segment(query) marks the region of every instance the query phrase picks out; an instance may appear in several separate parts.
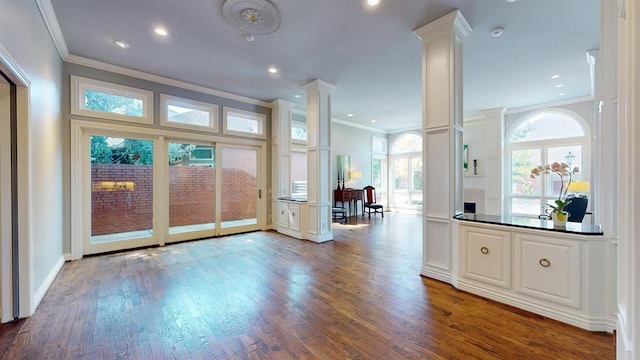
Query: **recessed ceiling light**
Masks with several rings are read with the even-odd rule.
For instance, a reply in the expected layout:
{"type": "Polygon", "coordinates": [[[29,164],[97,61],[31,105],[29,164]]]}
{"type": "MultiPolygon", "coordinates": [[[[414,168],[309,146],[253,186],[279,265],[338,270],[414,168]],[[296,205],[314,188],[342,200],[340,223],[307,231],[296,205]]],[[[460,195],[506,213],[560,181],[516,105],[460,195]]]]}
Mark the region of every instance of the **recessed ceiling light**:
{"type": "Polygon", "coordinates": [[[517,0],[506,0],[507,3],[512,3],[516,1],[517,0]]]}
{"type": "Polygon", "coordinates": [[[298,94],[295,94],[294,96],[295,98],[299,98],[302,96],[298,94]]]}
{"type": "Polygon", "coordinates": [[[114,44],[119,47],[125,49],[130,47],[130,45],[123,41],[118,40],[114,41],[114,44]]]}
{"type": "Polygon", "coordinates": [[[504,28],[500,27],[496,27],[490,31],[490,35],[493,37],[498,37],[502,35],[504,31],[504,28]]]}
{"type": "Polygon", "coordinates": [[[376,120],[371,120],[371,123],[375,123],[378,121],[376,120]]]}
{"type": "Polygon", "coordinates": [[[560,88],[564,86],[563,84],[559,84],[555,85],[556,88],[560,88]]]}
{"type": "Polygon", "coordinates": [[[378,5],[380,0],[367,0],[367,4],[370,6],[374,6],[378,5]]]}
{"type": "Polygon", "coordinates": [[[268,72],[272,74],[275,74],[279,71],[274,67],[269,67],[268,70],[268,72]]]}
{"type": "Polygon", "coordinates": [[[563,96],[566,94],[564,93],[559,93],[559,96],[563,96]]]}
{"type": "Polygon", "coordinates": [[[556,74],[555,74],[551,76],[551,79],[556,79],[560,77],[560,75],[556,74]]]}
{"type": "Polygon", "coordinates": [[[347,117],[352,117],[355,115],[353,113],[349,113],[348,115],[347,113],[347,117]]]}
{"type": "Polygon", "coordinates": [[[164,28],[160,27],[156,27],[154,30],[154,32],[158,35],[162,36],[166,36],[168,35],[168,31],[164,28]]]}

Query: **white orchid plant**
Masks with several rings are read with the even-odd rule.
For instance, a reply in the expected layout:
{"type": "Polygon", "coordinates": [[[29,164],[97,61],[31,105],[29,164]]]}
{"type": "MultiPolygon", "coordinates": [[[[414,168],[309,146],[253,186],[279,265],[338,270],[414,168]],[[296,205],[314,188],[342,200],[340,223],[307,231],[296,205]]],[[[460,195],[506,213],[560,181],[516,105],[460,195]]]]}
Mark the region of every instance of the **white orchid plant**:
{"type": "Polygon", "coordinates": [[[543,174],[557,174],[561,180],[561,188],[559,194],[558,199],[554,201],[555,205],[546,204],[552,208],[552,212],[557,213],[563,212],[565,207],[572,201],[566,199],[567,192],[572,180],[572,175],[579,172],[579,167],[574,167],[571,170],[569,165],[563,162],[555,162],[544,166],[539,165],[531,169],[531,173],[530,177],[534,178],[543,174]],[[565,177],[568,177],[568,181],[565,187],[565,177]]]}

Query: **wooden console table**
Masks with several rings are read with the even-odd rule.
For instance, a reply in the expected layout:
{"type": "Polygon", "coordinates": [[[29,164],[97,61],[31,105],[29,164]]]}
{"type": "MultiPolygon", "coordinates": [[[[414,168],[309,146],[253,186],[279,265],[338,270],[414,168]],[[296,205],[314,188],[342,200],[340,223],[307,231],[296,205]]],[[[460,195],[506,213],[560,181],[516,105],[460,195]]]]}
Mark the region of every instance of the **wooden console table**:
{"type": "Polygon", "coordinates": [[[357,217],[357,202],[360,201],[362,205],[362,213],[364,216],[364,191],[361,189],[351,189],[347,189],[339,190],[334,190],[334,202],[333,206],[337,208],[337,204],[339,201],[344,209],[345,202],[349,204],[349,214],[353,212],[357,217]],[[353,206],[351,205],[353,202],[353,206]]]}

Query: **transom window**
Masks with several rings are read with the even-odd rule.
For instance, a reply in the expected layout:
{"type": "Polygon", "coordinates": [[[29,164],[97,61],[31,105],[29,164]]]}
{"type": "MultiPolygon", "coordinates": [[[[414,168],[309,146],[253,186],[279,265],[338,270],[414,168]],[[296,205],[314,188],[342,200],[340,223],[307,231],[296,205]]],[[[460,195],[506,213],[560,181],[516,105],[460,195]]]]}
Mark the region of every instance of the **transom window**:
{"type": "Polygon", "coordinates": [[[161,121],[161,125],[170,127],[187,128],[201,130],[218,131],[218,106],[213,104],[206,103],[188,99],[161,94],[161,106],[162,112],[161,121]]]}
{"type": "Polygon", "coordinates": [[[71,76],[71,90],[72,96],[71,113],[77,115],[132,122],[151,124],[153,123],[153,93],[149,91],[120,85],[76,76],[71,76]]]}
{"type": "Polygon", "coordinates": [[[224,108],[223,112],[224,120],[224,124],[223,133],[228,134],[265,138],[265,126],[266,116],[262,114],[241,110],[229,108],[224,108]]]}
{"type": "Polygon", "coordinates": [[[547,110],[536,112],[526,116],[515,124],[508,137],[508,147],[509,179],[506,191],[507,205],[511,214],[536,217],[544,212],[547,203],[551,203],[559,197],[563,183],[561,177],[555,174],[548,174],[532,178],[530,170],[538,165],[544,166],[553,162],[566,163],[572,168],[579,167],[579,172],[572,175],[572,181],[588,181],[590,172],[589,128],[584,119],[575,113],[563,110],[547,110]]]}

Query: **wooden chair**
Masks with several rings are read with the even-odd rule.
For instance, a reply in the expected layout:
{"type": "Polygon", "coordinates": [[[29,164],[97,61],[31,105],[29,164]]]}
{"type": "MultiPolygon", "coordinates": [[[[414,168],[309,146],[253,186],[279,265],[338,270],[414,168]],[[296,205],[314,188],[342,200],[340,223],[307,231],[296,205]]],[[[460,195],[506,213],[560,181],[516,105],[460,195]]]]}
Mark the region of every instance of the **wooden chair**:
{"type": "Polygon", "coordinates": [[[370,217],[373,210],[374,215],[380,213],[384,217],[383,205],[376,203],[376,196],[375,189],[372,185],[368,185],[363,188],[365,200],[363,205],[365,210],[368,214],[370,219],[370,217]]]}

